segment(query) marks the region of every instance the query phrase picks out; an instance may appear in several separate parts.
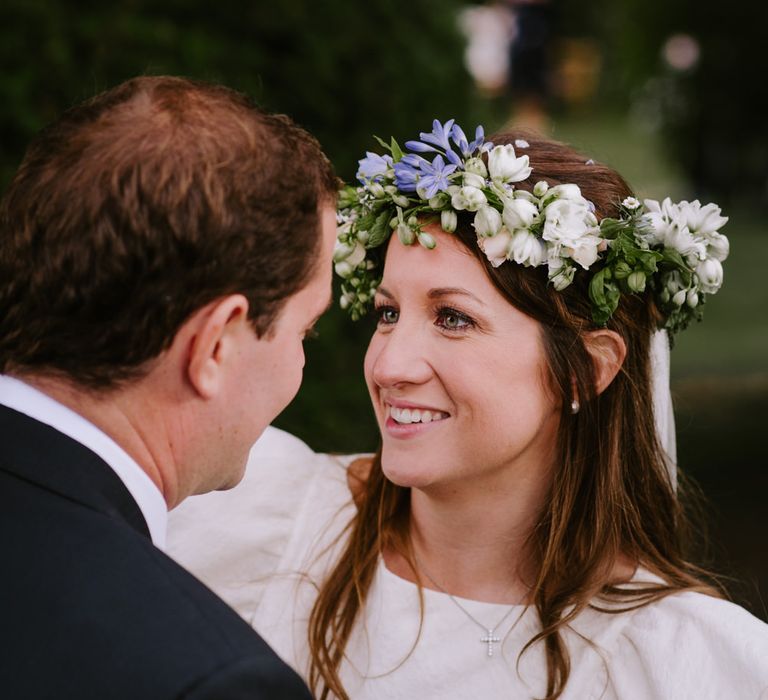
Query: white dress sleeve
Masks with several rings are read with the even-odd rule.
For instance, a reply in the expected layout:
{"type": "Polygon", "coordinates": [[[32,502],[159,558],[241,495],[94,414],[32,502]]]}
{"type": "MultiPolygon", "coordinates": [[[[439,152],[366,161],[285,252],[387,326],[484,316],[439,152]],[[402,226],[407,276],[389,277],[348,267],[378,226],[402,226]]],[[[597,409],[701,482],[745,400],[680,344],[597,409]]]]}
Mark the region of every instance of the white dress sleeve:
{"type": "Polygon", "coordinates": [[[635,611],[609,649],[608,676],[609,696],[629,700],[675,699],[680,700],[768,700],[768,626],[737,605],[699,593],[681,593],[668,596],[660,601],[635,611]]]}
{"type": "Polygon", "coordinates": [[[266,586],[281,566],[290,542],[296,538],[295,528],[306,520],[306,513],[318,507],[316,481],[332,478],[337,482],[345,483],[345,462],[313,451],[300,439],[270,426],[251,449],[243,481],[232,489],[188,498],[169,514],[167,553],[194,574],[241,614],[247,621],[252,622],[266,586]]]}

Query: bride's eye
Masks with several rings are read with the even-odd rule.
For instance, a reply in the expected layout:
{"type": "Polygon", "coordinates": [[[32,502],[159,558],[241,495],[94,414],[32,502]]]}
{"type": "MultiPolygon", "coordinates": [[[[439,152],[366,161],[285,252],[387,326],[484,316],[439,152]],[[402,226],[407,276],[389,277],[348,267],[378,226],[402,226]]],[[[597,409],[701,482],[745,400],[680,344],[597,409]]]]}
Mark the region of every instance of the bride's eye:
{"type": "Polygon", "coordinates": [[[382,305],[375,308],[375,312],[378,325],[392,325],[396,323],[399,317],[399,312],[394,307],[382,305]]]}
{"type": "Polygon", "coordinates": [[[438,310],[436,325],[448,331],[461,331],[473,327],[475,324],[473,320],[465,314],[449,307],[445,307],[438,310]]]}

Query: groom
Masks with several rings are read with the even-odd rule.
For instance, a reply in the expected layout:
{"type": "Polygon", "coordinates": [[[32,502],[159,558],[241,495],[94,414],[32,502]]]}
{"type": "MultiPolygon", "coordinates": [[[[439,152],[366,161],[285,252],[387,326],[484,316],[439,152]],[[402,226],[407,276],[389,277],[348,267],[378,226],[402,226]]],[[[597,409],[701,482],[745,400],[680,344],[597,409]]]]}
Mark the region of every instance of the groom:
{"type": "Polygon", "coordinates": [[[286,118],[262,113],[243,96],[224,88],[171,77],[142,77],[127,82],[72,109],[36,137],[0,205],[0,606],[0,697],[12,699],[212,699],[310,698],[301,681],[229,607],[163,553],[167,512],[189,495],[237,485],[253,442],[298,391],[304,360],[301,340],[330,301],[336,177],[316,141],[286,118]]]}

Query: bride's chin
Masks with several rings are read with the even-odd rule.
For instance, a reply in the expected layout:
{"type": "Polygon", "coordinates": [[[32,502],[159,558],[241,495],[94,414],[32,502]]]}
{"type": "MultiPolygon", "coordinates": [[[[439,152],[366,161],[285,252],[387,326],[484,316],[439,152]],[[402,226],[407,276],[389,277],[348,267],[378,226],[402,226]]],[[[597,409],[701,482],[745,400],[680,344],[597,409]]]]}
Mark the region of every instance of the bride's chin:
{"type": "Polygon", "coordinates": [[[429,485],[434,482],[434,475],[430,474],[424,470],[423,466],[406,464],[399,460],[387,460],[385,453],[382,457],[382,470],[386,478],[394,484],[403,488],[422,488],[429,485]]]}

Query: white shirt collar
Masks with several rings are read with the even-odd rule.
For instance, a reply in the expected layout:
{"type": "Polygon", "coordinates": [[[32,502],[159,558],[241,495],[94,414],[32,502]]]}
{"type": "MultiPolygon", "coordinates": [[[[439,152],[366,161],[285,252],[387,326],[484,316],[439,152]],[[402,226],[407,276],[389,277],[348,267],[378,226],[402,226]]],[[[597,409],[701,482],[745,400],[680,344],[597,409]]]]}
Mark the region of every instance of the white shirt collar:
{"type": "Polygon", "coordinates": [[[110,437],[83,417],[44,393],[16,378],[0,374],[0,404],[24,414],[53,428],[88,448],[106,462],[120,479],[136,502],[146,522],[154,545],[161,549],[165,547],[167,523],[167,505],[158,487],[132,458],[110,437]]]}

